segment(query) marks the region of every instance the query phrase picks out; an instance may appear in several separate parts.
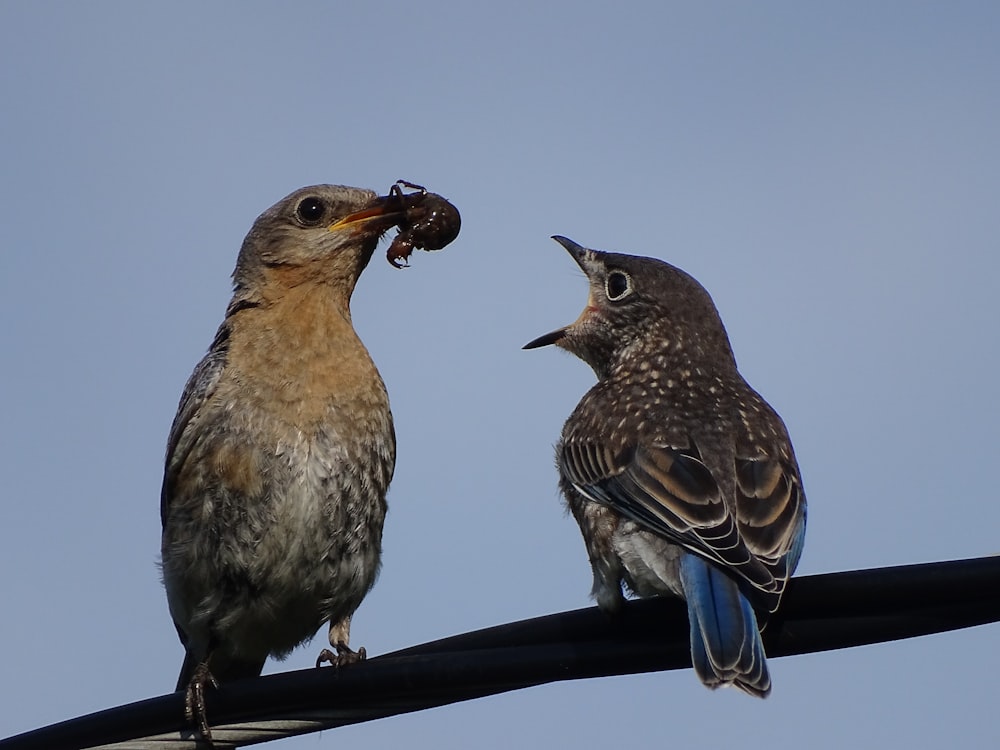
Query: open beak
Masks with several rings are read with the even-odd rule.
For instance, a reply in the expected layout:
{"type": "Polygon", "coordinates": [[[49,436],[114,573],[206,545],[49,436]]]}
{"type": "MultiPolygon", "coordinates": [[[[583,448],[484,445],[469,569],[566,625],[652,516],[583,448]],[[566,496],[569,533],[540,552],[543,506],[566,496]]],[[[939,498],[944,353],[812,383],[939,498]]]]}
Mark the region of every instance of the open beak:
{"type": "Polygon", "coordinates": [[[567,335],[566,328],[560,328],[537,338],[524,345],[522,349],[527,350],[555,344],[567,335]]]}
{"type": "MultiPolygon", "coordinates": [[[[552,331],[537,338],[524,345],[522,349],[528,350],[550,345],[556,344],[568,335],[567,329],[571,326],[568,326],[552,331]]],[[[552,238],[565,248],[581,268],[586,272],[586,268],[583,262],[583,259],[587,249],[583,247],[571,240],[563,236],[555,235],[552,238]]]]}
{"type": "Polygon", "coordinates": [[[352,213],[328,226],[330,232],[340,231],[344,229],[385,231],[402,221],[405,215],[404,207],[397,196],[391,195],[377,197],[371,205],[365,209],[352,213]]]}
{"type": "Polygon", "coordinates": [[[567,237],[554,234],[551,238],[560,244],[567,251],[586,273],[586,269],[583,262],[587,249],[567,237]]]}

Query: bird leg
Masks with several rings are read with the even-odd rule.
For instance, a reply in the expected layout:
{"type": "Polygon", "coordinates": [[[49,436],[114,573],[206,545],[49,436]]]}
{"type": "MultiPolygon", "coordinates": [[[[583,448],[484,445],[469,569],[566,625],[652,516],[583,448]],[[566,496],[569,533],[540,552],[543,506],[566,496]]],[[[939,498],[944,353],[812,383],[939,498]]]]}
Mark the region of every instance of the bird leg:
{"type": "Polygon", "coordinates": [[[213,743],[204,701],[204,696],[206,684],[218,690],[219,684],[210,670],[207,659],[198,664],[187,687],[185,697],[185,716],[188,722],[194,725],[202,739],[212,748],[213,743]]]}
{"type": "Polygon", "coordinates": [[[316,668],[320,667],[324,663],[328,663],[337,668],[365,660],[367,656],[365,648],[361,647],[356,652],[349,647],[351,617],[350,615],[336,622],[331,621],[329,632],[329,641],[332,647],[336,650],[336,654],[328,649],[324,648],[319,655],[316,662],[316,668]]]}

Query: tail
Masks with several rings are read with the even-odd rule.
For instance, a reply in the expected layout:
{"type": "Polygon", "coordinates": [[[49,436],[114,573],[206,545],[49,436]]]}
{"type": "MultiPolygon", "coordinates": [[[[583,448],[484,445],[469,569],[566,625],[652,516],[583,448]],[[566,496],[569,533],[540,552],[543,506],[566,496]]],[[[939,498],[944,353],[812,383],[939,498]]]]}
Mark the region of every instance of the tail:
{"type": "Polygon", "coordinates": [[[763,698],[770,693],[771,683],[759,630],[754,610],[735,582],[719,569],[697,556],[685,553],[681,557],[681,582],[687,603],[691,632],[690,636],[693,666],[700,680],[708,687],[713,689],[725,684],[732,684],[751,695],[763,698]]]}

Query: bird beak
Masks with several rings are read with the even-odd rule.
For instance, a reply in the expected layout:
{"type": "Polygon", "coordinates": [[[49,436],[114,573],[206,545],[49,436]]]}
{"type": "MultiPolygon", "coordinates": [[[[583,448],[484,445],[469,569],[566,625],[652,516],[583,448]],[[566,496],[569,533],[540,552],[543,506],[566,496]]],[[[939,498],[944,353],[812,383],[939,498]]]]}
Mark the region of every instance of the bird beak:
{"type": "Polygon", "coordinates": [[[588,250],[567,237],[555,235],[550,238],[561,244],[573,258],[586,274],[587,269],[584,263],[585,256],[588,250]]]}
{"type": "Polygon", "coordinates": [[[567,333],[565,328],[561,328],[541,336],[524,345],[522,349],[526,350],[538,348],[556,343],[565,337],[567,333]]]}
{"type": "MultiPolygon", "coordinates": [[[[522,347],[525,350],[533,349],[558,343],[568,335],[568,330],[572,325],[558,329],[534,339],[522,347]]],[[[586,274],[587,270],[584,260],[587,249],[564,236],[555,235],[552,238],[565,248],[586,274]]]]}
{"type": "Polygon", "coordinates": [[[384,231],[401,222],[406,215],[397,196],[391,194],[375,198],[372,204],[364,209],[350,214],[335,222],[328,227],[329,231],[333,232],[345,229],[368,229],[371,224],[375,222],[374,228],[384,231]]]}

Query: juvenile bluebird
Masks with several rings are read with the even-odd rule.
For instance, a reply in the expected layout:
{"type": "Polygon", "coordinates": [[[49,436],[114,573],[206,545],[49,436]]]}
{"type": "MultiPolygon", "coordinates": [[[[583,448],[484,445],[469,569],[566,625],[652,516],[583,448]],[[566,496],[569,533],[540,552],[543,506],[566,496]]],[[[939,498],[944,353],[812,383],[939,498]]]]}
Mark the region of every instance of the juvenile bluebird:
{"type": "Polygon", "coordinates": [[[187,382],[169,437],[161,499],[162,573],[172,617],[186,652],[176,689],[186,691],[186,713],[205,739],[211,740],[203,703],[206,686],[259,675],[268,655],[281,659],[328,621],[330,643],[337,655],[325,650],[319,659],[339,664],[365,657],[349,648],[351,617],[375,581],[379,570],[387,491],[395,466],[395,436],[386,388],[372,360],[353,328],[349,303],[356,284],[383,233],[399,219],[371,190],[320,184],[298,190],[261,214],[244,240],[234,271],[234,294],[212,345],[187,382]]]}
{"type": "Polygon", "coordinates": [[[594,577],[592,594],[603,611],[613,614],[623,603],[622,585],[641,597],[671,594],[687,600],[692,662],[699,679],[710,688],[731,684],[752,695],[765,697],[772,688],[759,629],[776,607],[801,554],[806,523],[806,500],[790,440],[781,418],[740,376],[725,329],[708,291],[684,271],[658,260],[586,249],[564,237],[555,237],[587,275],[590,287],[588,304],[576,322],[531,341],[525,349],[554,344],[576,355],[592,367],[598,379],[567,420],[555,452],[562,493],[583,534],[594,577]]]}

